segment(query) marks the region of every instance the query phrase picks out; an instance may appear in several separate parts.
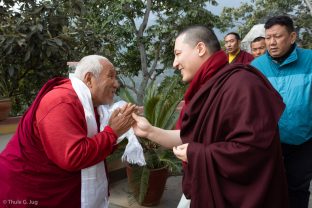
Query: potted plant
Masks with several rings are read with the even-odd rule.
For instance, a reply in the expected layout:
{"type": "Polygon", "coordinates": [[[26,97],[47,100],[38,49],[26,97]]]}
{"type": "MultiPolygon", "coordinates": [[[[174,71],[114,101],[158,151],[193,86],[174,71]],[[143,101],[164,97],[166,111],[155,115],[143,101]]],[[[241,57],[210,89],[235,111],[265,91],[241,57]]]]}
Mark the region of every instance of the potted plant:
{"type": "MultiPolygon", "coordinates": [[[[147,206],[153,206],[159,204],[162,195],[165,188],[166,181],[169,173],[180,173],[181,169],[181,163],[174,155],[171,149],[167,149],[145,138],[138,138],[144,152],[146,162],[146,166],[140,167],[139,166],[127,165],[127,172],[129,188],[133,195],[140,205],[147,206]]],[[[182,93],[175,93],[175,89],[178,82],[175,80],[169,83],[169,86],[161,88],[157,87],[155,83],[151,83],[146,90],[146,91],[143,103],[144,111],[144,117],[146,117],[152,125],[165,129],[173,129],[179,114],[176,109],[182,98],[182,93]]],[[[123,89],[120,94],[122,98],[128,101],[134,99],[129,99],[129,92],[123,89]]]]}
{"type": "Polygon", "coordinates": [[[10,98],[10,91],[8,85],[8,84],[4,78],[2,77],[0,77],[0,121],[3,120],[4,120],[8,117],[11,110],[12,104],[12,102],[10,98]]]}

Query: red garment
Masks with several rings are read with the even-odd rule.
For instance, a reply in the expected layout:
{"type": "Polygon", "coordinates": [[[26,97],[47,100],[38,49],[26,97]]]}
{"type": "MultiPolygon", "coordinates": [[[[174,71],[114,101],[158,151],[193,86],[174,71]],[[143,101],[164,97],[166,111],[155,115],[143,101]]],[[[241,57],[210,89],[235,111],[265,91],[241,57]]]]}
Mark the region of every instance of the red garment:
{"type": "MultiPolygon", "coordinates": [[[[184,143],[189,143],[187,152],[188,164],[184,167],[183,186],[183,191],[186,197],[191,200],[191,207],[220,208],[236,207],[243,208],[288,208],[287,186],[279,140],[278,121],[285,107],[280,96],[273,88],[264,76],[252,67],[240,64],[232,64],[225,66],[216,64],[212,69],[206,68],[206,70],[216,70],[217,72],[203,84],[199,88],[193,89],[195,93],[187,105],[182,118],[181,131],[181,138],[184,143]]],[[[220,58],[227,60],[225,54],[220,54],[220,58]]],[[[201,82],[195,78],[194,82],[201,82]]]]}
{"type": "MultiPolygon", "coordinates": [[[[246,64],[250,64],[251,62],[254,58],[251,54],[243,50],[239,50],[241,51],[239,52],[231,63],[231,64],[235,63],[239,64],[237,63],[246,64]]],[[[228,61],[228,58],[227,59],[228,61]]]]}
{"type": "Polygon", "coordinates": [[[57,78],[48,82],[41,90],[32,105],[23,116],[20,122],[16,133],[0,155],[0,208],[4,199],[7,201],[6,207],[14,207],[8,200],[21,201],[18,207],[29,207],[25,202],[33,201],[38,203],[38,207],[80,207],[81,203],[81,169],[91,166],[105,159],[113,150],[117,137],[110,127],[90,138],[87,137],[87,126],[83,108],[69,80],[62,78],[57,78]]]}

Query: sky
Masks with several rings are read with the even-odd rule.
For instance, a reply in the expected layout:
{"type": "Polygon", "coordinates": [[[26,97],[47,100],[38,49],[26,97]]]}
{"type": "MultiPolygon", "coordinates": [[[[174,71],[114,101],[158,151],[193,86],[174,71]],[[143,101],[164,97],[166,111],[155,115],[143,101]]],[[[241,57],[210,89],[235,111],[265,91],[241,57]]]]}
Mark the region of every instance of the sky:
{"type": "MultiPolygon", "coordinates": [[[[242,3],[251,2],[251,0],[217,0],[218,4],[218,6],[214,6],[210,4],[209,3],[207,9],[216,15],[220,15],[224,7],[234,7],[239,8],[242,3]]],[[[228,33],[229,32],[235,30],[235,28],[233,28],[229,30],[231,31],[227,31],[225,33],[221,33],[218,29],[214,29],[214,31],[216,34],[219,40],[223,40],[224,35],[228,33]]],[[[154,22],[156,17],[152,15],[151,14],[148,24],[148,26],[152,25],[154,22]]],[[[143,20],[138,20],[137,25],[137,26],[142,23],[140,22],[143,20]]]]}
{"type": "Polygon", "coordinates": [[[209,8],[210,10],[211,8],[212,13],[216,14],[220,14],[222,11],[223,7],[238,7],[243,3],[247,2],[251,2],[251,0],[217,0],[218,4],[218,6],[214,6],[210,5],[209,8]]]}
{"type": "MultiPolygon", "coordinates": [[[[242,3],[251,2],[251,0],[218,0],[218,6],[213,6],[208,4],[208,8],[212,13],[216,15],[220,15],[224,7],[240,7],[240,6],[242,3]]],[[[229,32],[235,30],[235,28],[233,28],[229,30],[231,31],[225,31],[227,32],[221,33],[218,29],[214,29],[215,33],[219,40],[223,40],[224,35],[228,33],[229,32]]]]}

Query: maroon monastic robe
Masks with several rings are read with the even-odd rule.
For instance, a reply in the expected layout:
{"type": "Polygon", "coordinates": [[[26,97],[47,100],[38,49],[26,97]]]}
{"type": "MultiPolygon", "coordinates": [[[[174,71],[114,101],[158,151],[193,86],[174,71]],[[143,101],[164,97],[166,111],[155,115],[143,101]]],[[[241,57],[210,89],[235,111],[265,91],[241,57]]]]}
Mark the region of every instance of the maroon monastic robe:
{"type": "Polygon", "coordinates": [[[279,140],[278,121],[285,107],[280,96],[273,88],[265,77],[253,67],[239,64],[226,64],[227,58],[224,52],[218,52],[205,62],[195,76],[185,96],[186,102],[181,119],[181,138],[184,143],[189,143],[187,151],[188,164],[184,165],[183,190],[186,197],[191,200],[191,207],[206,208],[288,208],[287,186],[279,140]],[[201,79],[202,75],[206,75],[207,79],[201,79]]]}
{"type": "Polygon", "coordinates": [[[253,55],[243,50],[239,50],[241,51],[239,52],[231,63],[231,64],[235,63],[239,64],[237,63],[246,64],[250,64],[251,62],[254,58],[255,57],[251,56],[253,55]]]}
{"type": "Polygon", "coordinates": [[[117,137],[110,127],[107,126],[103,131],[90,138],[87,137],[87,125],[85,119],[84,111],[77,95],[73,89],[70,80],[62,78],[57,78],[49,81],[41,90],[32,105],[23,116],[19,124],[17,131],[6,147],[0,155],[0,207],[2,208],[4,200],[6,203],[4,207],[35,207],[68,208],[77,208],[81,206],[81,169],[94,165],[103,160],[112,152],[115,147],[117,137]]]}

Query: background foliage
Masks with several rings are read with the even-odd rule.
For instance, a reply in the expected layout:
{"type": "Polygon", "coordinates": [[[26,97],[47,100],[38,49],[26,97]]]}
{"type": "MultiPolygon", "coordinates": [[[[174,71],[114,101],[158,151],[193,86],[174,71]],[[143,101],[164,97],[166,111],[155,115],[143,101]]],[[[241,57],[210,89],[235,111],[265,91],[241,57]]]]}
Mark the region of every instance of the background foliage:
{"type": "Polygon", "coordinates": [[[76,13],[80,13],[75,10],[76,1],[42,1],[38,3],[35,1],[15,1],[5,0],[0,8],[0,69],[0,85],[7,90],[0,91],[0,96],[9,96],[13,99],[14,105],[14,113],[16,114],[24,111],[27,106],[31,103],[34,97],[42,85],[51,77],[65,75],[67,70],[66,62],[72,58],[72,53],[71,49],[72,43],[70,37],[68,36],[66,28],[70,25],[71,17],[75,17],[76,13]]]}
{"type": "Polygon", "coordinates": [[[56,76],[67,76],[66,61],[76,61],[89,54],[100,54],[109,58],[118,68],[120,73],[126,77],[138,76],[139,82],[127,82],[123,84],[134,92],[137,102],[142,104],[146,86],[167,68],[171,68],[173,57],[173,39],[177,30],[191,23],[201,23],[211,27],[219,19],[204,7],[207,3],[216,4],[215,0],[206,1],[202,0],[159,1],[145,0],[141,1],[133,0],[122,0],[118,1],[96,0],[85,1],[79,0],[43,0],[39,1],[33,0],[20,1],[2,0],[0,6],[0,75],[3,80],[0,84],[6,87],[7,91],[1,91],[2,96],[11,96],[15,102],[14,114],[21,114],[31,102],[42,85],[49,79],[56,76]]]}
{"type": "Polygon", "coordinates": [[[220,16],[219,27],[224,31],[230,28],[238,27],[237,28],[242,38],[244,37],[252,27],[253,25],[258,24],[265,23],[267,19],[273,16],[280,15],[288,15],[294,20],[295,28],[299,36],[297,41],[302,47],[307,48],[312,48],[312,12],[307,5],[305,1],[299,0],[275,0],[271,1],[267,0],[251,0],[250,3],[243,3],[240,7],[236,8],[224,8],[220,16]]]}
{"type": "Polygon", "coordinates": [[[270,16],[278,14],[288,14],[295,20],[296,28],[300,35],[300,43],[303,47],[310,48],[312,43],[311,27],[312,23],[311,15],[303,1],[295,0],[286,1],[282,0],[269,1],[265,0],[252,0],[238,8],[225,8],[220,17],[211,13],[207,8],[211,5],[217,5],[218,0],[185,0],[173,1],[151,0],[91,0],[87,1],[77,0],[0,0],[0,97],[9,96],[13,98],[14,104],[13,115],[22,114],[43,84],[49,79],[56,76],[67,76],[67,61],[78,61],[84,56],[90,54],[100,54],[109,58],[119,70],[122,85],[132,91],[137,103],[142,104],[144,97],[144,91],[150,82],[163,74],[164,70],[172,68],[173,54],[173,40],[178,30],[190,24],[203,24],[213,28],[220,28],[223,32],[236,26],[243,37],[254,24],[263,23],[270,16]],[[128,77],[135,78],[134,82],[128,77]]]}
{"type": "MultiPolygon", "coordinates": [[[[135,93],[137,103],[143,104],[144,92],[149,82],[153,80],[166,69],[171,68],[173,59],[173,41],[177,31],[186,25],[193,24],[204,24],[212,28],[218,18],[209,11],[204,8],[207,3],[216,4],[216,1],[212,0],[208,1],[204,0],[185,0],[175,1],[147,0],[143,1],[131,0],[112,1],[98,0],[91,0],[86,3],[86,7],[89,10],[84,17],[80,21],[79,28],[90,31],[96,38],[94,39],[101,42],[96,45],[102,45],[100,52],[111,58],[119,70],[120,73],[128,77],[136,76],[138,82],[134,82],[124,81],[122,84],[135,93]]],[[[84,47],[79,51],[85,51],[88,49],[84,47]]]]}

